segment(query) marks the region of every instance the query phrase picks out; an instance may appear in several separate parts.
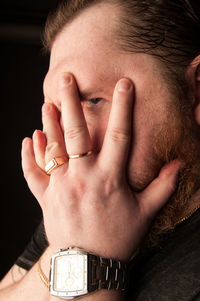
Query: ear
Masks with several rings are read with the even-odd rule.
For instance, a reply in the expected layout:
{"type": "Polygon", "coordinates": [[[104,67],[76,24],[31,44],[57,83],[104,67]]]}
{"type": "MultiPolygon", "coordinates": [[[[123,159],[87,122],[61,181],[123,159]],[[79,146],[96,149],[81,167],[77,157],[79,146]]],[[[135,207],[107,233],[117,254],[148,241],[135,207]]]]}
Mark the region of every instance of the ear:
{"type": "Polygon", "coordinates": [[[194,59],[188,68],[187,73],[187,77],[192,89],[193,101],[192,105],[193,107],[194,117],[198,125],[200,125],[200,55],[194,59]]]}

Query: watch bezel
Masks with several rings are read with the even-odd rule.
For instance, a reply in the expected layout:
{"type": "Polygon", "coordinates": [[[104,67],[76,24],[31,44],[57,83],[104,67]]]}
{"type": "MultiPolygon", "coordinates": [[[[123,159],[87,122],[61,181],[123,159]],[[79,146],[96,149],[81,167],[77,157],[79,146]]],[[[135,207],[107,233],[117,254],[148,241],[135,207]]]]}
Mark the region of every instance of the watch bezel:
{"type": "Polygon", "coordinates": [[[72,300],[80,297],[86,294],[88,294],[88,270],[88,253],[80,249],[76,248],[70,248],[66,250],[61,250],[57,253],[52,256],[51,261],[50,277],[49,278],[50,282],[49,289],[51,295],[67,300],[72,300]],[[67,291],[63,291],[61,292],[54,290],[54,278],[55,260],[59,257],[64,256],[68,256],[70,255],[81,255],[85,256],[85,260],[87,261],[85,264],[86,270],[84,270],[85,275],[86,274],[85,278],[86,282],[84,286],[84,289],[80,291],[70,291],[70,293],[67,291]]]}

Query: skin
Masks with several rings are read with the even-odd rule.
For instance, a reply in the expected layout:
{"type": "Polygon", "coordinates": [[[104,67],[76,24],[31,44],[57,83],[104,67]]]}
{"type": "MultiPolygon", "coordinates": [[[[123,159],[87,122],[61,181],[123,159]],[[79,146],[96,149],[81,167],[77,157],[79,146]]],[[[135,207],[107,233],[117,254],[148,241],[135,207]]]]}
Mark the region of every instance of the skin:
{"type": "MultiPolygon", "coordinates": [[[[62,197],[66,203],[72,203],[68,209],[62,211],[67,214],[59,217],[63,220],[69,220],[71,215],[76,212],[73,223],[65,227],[71,229],[60,238],[52,233],[60,232],[63,225],[56,232],[52,232],[52,219],[48,217],[50,213],[42,200],[51,199],[50,195],[54,195],[56,190],[48,177],[38,176],[43,186],[39,187],[37,181],[28,181],[30,187],[43,208],[46,230],[49,234],[48,238],[52,243],[53,247],[66,247],[66,241],[71,245],[78,245],[86,249],[103,256],[127,260],[139,245],[140,237],[130,242],[135,235],[129,232],[124,242],[131,247],[126,251],[114,242],[108,248],[98,243],[103,241],[104,234],[107,229],[108,241],[112,241],[111,236],[119,237],[127,235],[117,225],[127,221],[126,230],[131,223],[133,209],[138,217],[137,223],[140,227],[145,220],[143,233],[152,219],[153,214],[159,207],[165,196],[171,189],[166,189],[157,204],[148,198],[146,193],[139,195],[134,194],[127,182],[126,176],[127,166],[126,166],[132,134],[135,149],[131,148],[130,168],[135,177],[130,182],[138,181],[146,174],[153,176],[154,170],[151,138],[157,127],[167,119],[166,107],[171,100],[168,93],[164,93],[164,81],[158,80],[160,75],[153,59],[144,55],[123,55],[111,45],[110,40],[112,29],[108,17],[111,13],[112,7],[104,5],[86,11],[73,22],[67,26],[55,40],[51,53],[50,67],[44,85],[44,91],[46,103],[43,107],[43,119],[44,131],[47,140],[46,145],[41,133],[35,133],[33,140],[35,159],[39,166],[43,167],[52,157],[61,155],[83,153],[92,149],[95,153],[91,157],[80,160],[71,160],[52,174],[51,179],[62,170],[66,175],[64,182],[70,184],[69,192],[65,187],[62,197]],[[110,222],[111,231],[108,230],[108,226],[101,228],[102,218],[105,210],[104,206],[98,208],[101,217],[99,221],[97,215],[93,220],[92,207],[89,218],[85,208],[91,208],[90,199],[98,204],[100,200],[104,203],[115,199],[116,206],[104,216],[105,222],[114,218],[116,222],[110,222]],[[82,209],[83,220],[89,220],[83,235],[80,230],[79,236],[77,229],[81,227],[80,218],[77,213],[79,204],[73,205],[81,199],[84,205],[82,209]],[[131,85],[127,90],[119,91],[116,84],[123,77],[127,77],[122,82],[131,85]],[[88,90],[93,90],[93,94],[87,99],[83,97],[82,102],[83,112],[81,107],[79,94],[83,95],[88,90]],[[64,132],[64,140],[59,124],[58,114],[52,104],[52,100],[61,113],[61,125],[64,132]],[[103,98],[98,105],[91,106],[89,98],[103,98]],[[127,201],[126,206],[120,204],[122,199],[127,201]],[[39,144],[44,142],[45,147],[40,149],[39,144]],[[108,36],[105,36],[105,31],[101,28],[107,28],[108,36]],[[74,235],[71,235],[72,228],[76,229],[74,235]],[[164,100],[160,106],[160,96],[164,100]],[[152,210],[148,206],[148,202],[151,202],[152,210]],[[156,81],[160,83],[154,89],[156,81]],[[102,23],[103,27],[94,25],[102,23]],[[152,166],[147,168],[150,160],[152,166]],[[153,88],[155,97],[151,95],[153,88]],[[115,233],[112,231],[115,224],[115,233]],[[144,114],[147,109],[149,114],[144,114]],[[152,72],[155,76],[152,80],[152,72]],[[98,227],[99,237],[96,231],[98,227]],[[151,109],[157,107],[156,111],[151,109]],[[133,81],[137,89],[133,86],[133,81]],[[150,105],[150,95],[152,100],[150,105]],[[131,130],[133,124],[133,133],[131,130]]],[[[27,145],[23,150],[23,168],[27,163],[26,152],[27,145]]],[[[169,170],[177,171],[177,167],[174,163],[169,170]]],[[[148,183],[153,181],[148,175],[148,183]]],[[[57,187],[58,191],[63,191],[62,187],[57,187]]],[[[156,197],[152,193],[152,200],[156,197]]],[[[133,228],[137,229],[134,222],[133,228]]],[[[121,240],[119,245],[124,245],[121,240]]],[[[60,180],[64,188],[64,183],[60,180]]]]}
{"type": "MultiPolygon", "coordinates": [[[[43,107],[43,118],[44,132],[36,131],[32,139],[26,138],[23,143],[22,155],[24,174],[31,190],[35,195],[41,205],[45,219],[45,225],[50,246],[42,259],[42,269],[48,276],[49,268],[49,257],[61,247],[67,247],[75,244],[99,255],[127,261],[140,244],[143,237],[156,213],[167,201],[176,187],[177,175],[180,168],[179,162],[175,161],[163,168],[158,177],[154,176],[160,171],[160,166],[155,165],[152,150],[152,138],[168,118],[167,108],[173,98],[154,59],[145,55],[125,55],[116,50],[110,42],[110,8],[106,5],[91,8],[75,19],[57,38],[53,45],[51,56],[50,68],[44,83],[44,93],[46,103],[43,107]],[[61,155],[85,152],[90,149],[94,150],[93,156],[78,160],[71,160],[58,169],[54,170],[50,178],[41,170],[52,157],[61,155]],[[83,112],[80,103],[79,92],[89,87],[93,89],[95,93],[82,102],[83,112]],[[119,91],[116,84],[122,78],[122,82],[131,84],[130,90],[119,91]],[[89,99],[98,97],[104,98],[99,104],[91,107],[89,99]],[[132,187],[143,191],[137,194],[133,192],[132,187]],[[67,79],[70,74],[72,84],[67,84],[67,79]],[[145,190],[141,189],[151,183],[145,190]],[[102,237],[101,244],[98,237],[102,237]]],[[[11,289],[8,285],[0,294],[6,300],[26,300],[31,296],[31,300],[50,300],[46,289],[40,281],[35,266],[31,271],[11,289]],[[36,287],[38,295],[34,296],[36,287]]],[[[113,292],[99,292],[90,297],[84,297],[83,300],[120,300],[124,297],[113,292]]],[[[199,97],[199,75],[196,64],[190,71],[197,97],[199,97]]],[[[199,104],[195,109],[196,120],[199,119],[199,104]]]]}
{"type": "Polygon", "coordinates": [[[85,11],[81,16],[77,17],[76,21],[68,25],[55,41],[51,53],[51,58],[49,71],[44,82],[44,87],[45,101],[50,102],[55,104],[59,110],[61,105],[58,96],[58,89],[57,85],[59,74],[66,71],[73,74],[77,82],[80,92],[93,89],[94,93],[85,99],[83,105],[84,112],[92,142],[92,149],[99,151],[102,145],[111,107],[113,91],[117,81],[123,77],[131,79],[135,86],[135,94],[133,122],[134,140],[134,145],[131,149],[128,171],[130,184],[136,189],[142,189],[154,179],[162,166],[158,166],[154,158],[152,151],[152,146],[153,136],[160,131],[161,127],[168,119],[168,113],[167,106],[173,101],[173,97],[170,93],[166,86],[165,79],[161,75],[160,66],[153,58],[144,54],[128,54],[120,53],[118,49],[112,44],[112,23],[109,18],[112,8],[108,5],[100,5],[98,10],[95,8],[85,11]],[[86,101],[92,98],[103,98],[103,100],[95,106],[86,101]],[[102,28],[95,24],[103,24],[102,28]],[[105,38],[104,28],[107,34],[105,38]]]}
{"type": "MultiPolygon", "coordinates": [[[[45,81],[50,79],[49,88],[54,81],[57,85],[52,96],[50,89],[45,94],[46,103],[43,107],[42,114],[45,136],[40,132],[35,133],[32,141],[28,139],[24,141],[22,151],[22,162],[24,173],[30,188],[38,200],[43,211],[45,228],[52,252],[74,245],[104,257],[128,261],[140,244],[155,214],[166,201],[174,190],[180,164],[176,161],[163,168],[159,175],[144,191],[139,194],[134,193],[127,182],[126,173],[131,137],[134,136],[135,146],[140,145],[132,155],[134,159],[131,164],[137,165],[138,174],[142,173],[146,156],[151,153],[149,135],[155,125],[151,126],[148,132],[144,136],[145,117],[141,118],[144,113],[139,109],[139,105],[135,107],[133,119],[133,106],[142,99],[147,97],[153,87],[153,82],[147,94],[142,93],[136,100],[131,69],[135,67],[135,77],[141,78],[141,74],[137,74],[141,62],[142,72],[146,71],[145,78],[141,88],[150,76],[150,67],[154,63],[144,56],[135,58],[134,66],[127,68],[134,59],[129,56],[124,56],[123,66],[119,65],[122,55],[111,50],[111,54],[105,53],[104,48],[100,46],[105,38],[99,27],[96,32],[92,31],[86,40],[87,26],[93,27],[93,18],[88,22],[84,31],[80,32],[83,25],[78,17],[77,20],[64,30],[54,43],[51,55],[50,69],[45,81]],[[55,170],[50,178],[39,169],[35,163],[41,167],[54,156],[82,153],[94,149],[94,155],[80,160],[71,160],[55,170]],[[96,108],[89,109],[89,103],[84,97],[82,107],[79,94],[91,88],[95,91],[90,97],[103,97],[100,117],[96,108]],[[97,40],[89,48],[96,50],[88,55],[88,42],[94,40],[94,33],[97,40]],[[99,61],[99,57],[106,60],[106,65],[111,74],[106,74],[106,70],[99,61]],[[60,112],[62,129],[60,128],[59,115],[54,106],[49,103],[52,99],[60,112]],[[67,54],[64,46],[67,40],[72,46],[67,54]],[[73,47],[82,35],[79,46],[73,47]],[[81,57],[77,65],[76,57],[81,57]],[[141,160],[137,163],[140,152],[141,160]],[[81,36],[75,36],[77,31],[81,36]],[[79,70],[89,70],[83,73],[79,70]],[[104,91],[98,93],[96,89],[104,91]],[[89,62],[90,56],[94,59],[89,62]],[[106,81],[106,76],[111,79],[106,81]],[[141,126],[137,126],[140,120],[141,126]],[[134,125],[134,133],[131,132],[134,125]],[[67,39],[72,37],[71,42],[67,39]],[[100,69],[95,68],[98,64],[100,69]]],[[[161,117],[165,119],[165,106],[163,105],[154,119],[156,124],[161,122],[161,117]]],[[[103,17],[104,9],[98,18],[103,17]]],[[[88,17],[87,12],[81,20],[88,17]]],[[[107,297],[111,298],[110,291],[107,297]]]]}

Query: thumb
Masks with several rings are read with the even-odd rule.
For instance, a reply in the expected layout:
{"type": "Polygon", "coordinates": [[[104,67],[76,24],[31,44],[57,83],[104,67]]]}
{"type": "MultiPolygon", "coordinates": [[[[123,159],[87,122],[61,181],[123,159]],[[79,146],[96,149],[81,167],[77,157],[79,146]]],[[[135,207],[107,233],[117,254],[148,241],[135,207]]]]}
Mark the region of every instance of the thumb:
{"type": "Polygon", "coordinates": [[[154,218],[154,217],[159,210],[164,206],[175,191],[177,187],[178,181],[179,172],[183,166],[182,162],[178,160],[174,160],[164,166],[161,170],[157,178],[153,180],[153,181],[142,193],[138,194],[139,203],[142,208],[145,215],[145,216],[149,216],[150,218],[154,218]]]}

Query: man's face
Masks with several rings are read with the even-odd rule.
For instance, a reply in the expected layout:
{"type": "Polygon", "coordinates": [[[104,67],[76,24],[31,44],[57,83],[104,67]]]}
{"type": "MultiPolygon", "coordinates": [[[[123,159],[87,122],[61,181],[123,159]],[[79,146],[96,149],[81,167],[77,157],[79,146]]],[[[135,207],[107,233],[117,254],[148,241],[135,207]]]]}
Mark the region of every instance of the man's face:
{"type": "Polygon", "coordinates": [[[172,96],[161,73],[159,65],[155,59],[145,54],[126,54],[119,51],[117,47],[113,42],[114,36],[113,30],[114,26],[113,7],[107,4],[103,4],[88,9],[78,16],[69,24],[64,29],[57,37],[53,45],[51,53],[50,68],[44,83],[44,88],[45,100],[52,102],[60,109],[60,99],[58,98],[57,85],[59,75],[63,72],[69,72],[73,74],[77,82],[82,100],[83,108],[93,143],[93,149],[98,151],[101,147],[109,117],[109,113],[111,108],[113,91],[117,81],[122,77],[126,77],[132,80],[135,86],[135,97],[133,115],[133,136],[128,167],[128,176],[130,184],[137,190],[144,188],[147,184],[151,182],[158,172],[161,166],[154,152],[154,147],[155,140],[162,129],[169,121],[171,114],[168,109],[173,100],[172,96]]]}
{"type": "Polygon", "coordinates": [[[156,177],[160,169],[165,163],[177,158],[181,159],[185,164],[180,176],[177,190],[162,211],[156,218],[148,237],[150,244],[158,243],[162,234],[173,228],[177,221],[177,217],[185,213],[186,208],[190,206],[191,198],[199,187],[200,179],[199,173],[200,165],[200,152],[199,129],[194,121],[190,103],[184,96],[180,97],[176,84],[171,81],[169,85],[169,77],[164,76],[164,67],[154,57],[145,54],[127,53],[120,51],[115,38],[116,22],[119,18],[118,9],[107,3],[102,3],[86,10],[79,15],[58,34],[53,44],[49,71],[44,82],[44,89],[45,101],[54,103],[60,112],[61,102],[58,91],[58,78],[62,72],[69,72],[73,74],[76,80],[81,97],[83,109],[93,144],[93,151],[99,152],[102,145],[112,104],[112,97],[115,86],[118,80],[124,77],[131,79],[135,87],[132,134],[132,143],[130,147],[130,154],[127,166],[127,174],[129,183],[135,191],[141,191],[156,177]]]}

